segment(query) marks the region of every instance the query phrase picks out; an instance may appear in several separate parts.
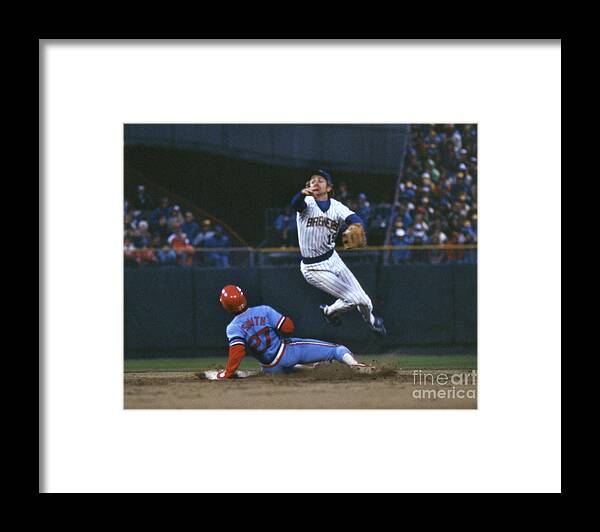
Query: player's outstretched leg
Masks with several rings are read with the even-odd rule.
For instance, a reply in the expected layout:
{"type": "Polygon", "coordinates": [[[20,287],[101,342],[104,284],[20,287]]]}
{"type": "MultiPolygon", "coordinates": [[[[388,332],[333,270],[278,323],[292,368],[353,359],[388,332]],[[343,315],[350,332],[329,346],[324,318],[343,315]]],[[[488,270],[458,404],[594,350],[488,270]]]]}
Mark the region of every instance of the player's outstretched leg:
{"type": "Polygon", "coordinates": [[[372,305],[369,300],[368,304],[366,303],[361,304],[357,305],[357,308],[361,314],[363,318],[374,332],[384,337],[387,333],[383,318],[375,316],[372,311],[372,305]]]}
{"type": "Polygon", "coordinates": [[[350,351],[346,346],[340,345],[337,349],[337,353],[336,359],[345,364],[349,366],[353,369],[361,373],[369,373],[374,372],[375,368],[366,364],[358,362],[350,351]]]}
{"type": "MultiPolygon", "coordinates": [[[[384,336],[387,332],[382,318],[374,315],[372,311],[373,307],[371,300],[349,268],[343,262],[338,256],[335,261],[338,273],[338,280],[344,288],[341,294],[344,300],[352,304],[360,313],[364,320],[375,333],[384,336]]],[[[329,307],[329,311],[336,310],[335,308],[339,300],[329,307]]]]}
{"type": "Polygon", "coordinates": [[[378,317],[373,314],[373,306],[371,300],[361,287],[361,291],[357,293],[358,302],[356,307],[365,321],[373,331],[381,336],[385,336],[387,333],[382,316],[378,317]]]}
{"type": "Polygon", "coordinates": [[[327,323],[336,326],[341,325],[340,315],[350,310],[355,306],[356,302],[342,296],[347,292],[347,287],[334,272],[326,270],[310,270],[301,268],[303,275],[308,283],[338,299],[331,305],[320,305],[320,311],[327,323]]]}
{"type": "Polygon", "coordinates": [[[374,368],[365,364],[358,362],[346,346],[325,342],[319,340],[294,338],[288,344],[289,360],[296,364],[310,364],[334,360],[347,365],[360,372],[371,372],[374,368]]]}
{"type": "Polygon", "coordinates": [[[386,336],[387,332],[384,323],[383,318],[377,317],[373,314],[373,308],[372,301],[360,285],[355,277],[349,269],[344,265],[341,272],[341,276],[348,284],[351,290],[351,295],[349,295],[355,302],[357,310],[359,311],[364,320],[374,332],[382,336],[386,336]]]}

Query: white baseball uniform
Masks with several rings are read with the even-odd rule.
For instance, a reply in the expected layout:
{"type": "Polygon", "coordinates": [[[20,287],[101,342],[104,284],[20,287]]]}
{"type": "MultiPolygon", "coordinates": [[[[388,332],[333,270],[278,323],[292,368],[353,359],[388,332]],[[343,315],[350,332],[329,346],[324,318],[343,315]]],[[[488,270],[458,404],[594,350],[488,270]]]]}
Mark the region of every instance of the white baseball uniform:
{"type": "Polygon", "coordinates": [[[335,243],[338,232],[347,218],[355,213],[340,202],[331,197],[329,209],[324,212],[312,196],[305,196],[306,209],[297,213],[297,223],[299,242],[302,256],[301,271],[307,282],[337,298],[337,301],[325,308],[325,314],[330,315],[346,312],[355,307],[359,310],[363,318],[369,325],[373,325],[372,302],[352,273],[344,263],[335,250],[335,243]]]}

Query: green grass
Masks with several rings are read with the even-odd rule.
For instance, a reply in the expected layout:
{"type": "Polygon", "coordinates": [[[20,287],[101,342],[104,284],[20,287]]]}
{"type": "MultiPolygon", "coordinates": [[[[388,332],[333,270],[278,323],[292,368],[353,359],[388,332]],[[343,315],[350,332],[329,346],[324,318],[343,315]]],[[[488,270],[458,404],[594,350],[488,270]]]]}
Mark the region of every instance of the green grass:
{"type": "MultiPolygon", "coordinates": [[[[477,369],[477,355],[465,354],[463,355],[389,355],[367,356],[356,356],[360,360],[366,362],[372,361],[376,364],[399,369],[430,369],[434,368],[445,369],[477,369]]],[[[190,371],[218,367],[223,368],[227,361],[226,357],[201,357],[197,358],[125,359],[125,372],[164,371],[190,371]]],[[[255,359],[247,356],[242,361],[240,369],[259,369],[259,364],[255,359]]]]}

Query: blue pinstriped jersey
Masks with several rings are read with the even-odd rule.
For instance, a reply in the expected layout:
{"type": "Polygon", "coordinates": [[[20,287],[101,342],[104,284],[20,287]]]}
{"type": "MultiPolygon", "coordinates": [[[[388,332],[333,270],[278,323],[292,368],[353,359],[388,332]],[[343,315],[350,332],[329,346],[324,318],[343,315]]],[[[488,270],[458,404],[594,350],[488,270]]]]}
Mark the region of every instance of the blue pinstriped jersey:
{"type": "Polygon", "coordinates": [[[297,222],[299,242],[299,246],[303,257],[316,257],[322,255],[335,248],[335,243],[337,235],[342,225],[346,219],[355,213],[340,202],[332,198],[328,209],[324,213],[315,199],[308,195],[305,199],[306,206],[302,211],[297,213],[297,222]]]}
{"type": "Polygon", "coordinates": [[[267,305],[263,306],[250,307],[240,314],[236,315],[226,329],[229,346],[240,345],[245,345],[251,354],[263,364],[269,364],[275,357],[281,345],[282,341],[279,331],[285,319],[283,315],[267,305]]]}

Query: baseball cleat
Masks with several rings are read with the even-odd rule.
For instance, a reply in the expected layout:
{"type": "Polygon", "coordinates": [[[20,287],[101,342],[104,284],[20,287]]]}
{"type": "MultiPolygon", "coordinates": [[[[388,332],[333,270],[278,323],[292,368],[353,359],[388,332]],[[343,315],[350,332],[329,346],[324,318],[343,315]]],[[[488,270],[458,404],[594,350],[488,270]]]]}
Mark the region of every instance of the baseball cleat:
{"type": "Polygon", "coordinates": [[[373,331],[381,336],[385,336],[387,333],[387,331],[382,317],[375,317],[374,324],[370,327],[373,331]]]}
{"type": "Polygon", "coordinates": [[[374,366],[370,366],[366,364],[359,363],[357,364],[351,365],[350,368],[358,373],[365,374],[370,374],[376,371],[376,369],[374,366]]]}
{"type": "Polygon", "coordinates": [[[336,327],[341,325],[341,320],[338,316],[334,315],[327,315],[325,311],[327,307],[326,305],[320,305],[320,309],[323,316],[327,323],[336,327]]]}

